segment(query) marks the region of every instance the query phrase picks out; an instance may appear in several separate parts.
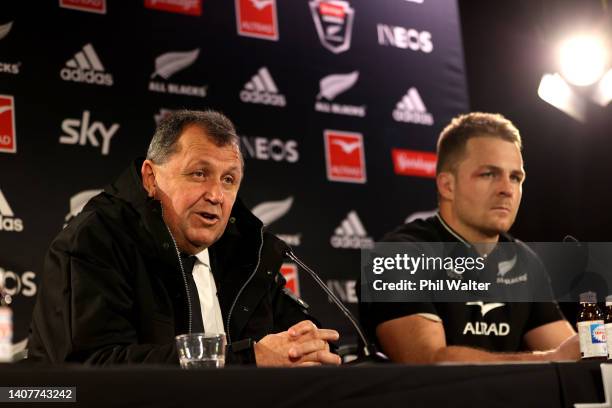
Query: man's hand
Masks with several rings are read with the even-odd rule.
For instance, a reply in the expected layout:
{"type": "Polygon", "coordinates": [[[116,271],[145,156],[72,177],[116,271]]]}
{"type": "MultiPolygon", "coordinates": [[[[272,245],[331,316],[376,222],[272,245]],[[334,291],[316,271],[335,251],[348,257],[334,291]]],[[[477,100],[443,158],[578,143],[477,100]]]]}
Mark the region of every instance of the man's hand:
{"type": "Polygon", "coordinates": [[[254,345],[257,366],[308,366],[325,364],[340,365],[340,357],[329,351],[328,341],[335,341],[339,339],[339,334],[336,330],[318,329],[315,324],[307,319],[296,324],[284,332],[267,335],[254,345]]]}

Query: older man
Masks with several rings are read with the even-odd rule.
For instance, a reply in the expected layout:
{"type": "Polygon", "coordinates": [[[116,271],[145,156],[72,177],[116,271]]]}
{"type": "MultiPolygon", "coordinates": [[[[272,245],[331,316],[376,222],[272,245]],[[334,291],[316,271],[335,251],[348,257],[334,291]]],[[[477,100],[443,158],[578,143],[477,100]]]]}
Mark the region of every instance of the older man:
{"type": "Polygon", "coordinates": [[[229,345],[228,362],[275,366],[339,364],[339,357],[329,352],[328,342],[339,338],[336,331],[317,328],[307,313],[307,305],[284,289],[284,280],[278,271],[282,258],[274,237],[264,232],[262,223],[236,199],[243,174],[243,164],[234,125],[218,112],[179,111],[164,119],[159,125],[149,147],[146,160],[136,161],[105,191],[90,201],[81,213],[54,240],[46,257],[41,287],[34,312],[29,341],[29,358],[54,363],[75,361],[96,364],[127,363],[178,363],[174,335],[191,332],[227,333],[229,345]]]}
{"type": "MultiPolygon", "coordinates": [[[[502,274],[498,274],[497,282],[510,293],[521,290],[522,283],[537,281],[548,284],[547,278],[536,255],[524,244],[506,233],[513,224],[519,208],[525,174],[521,152],[521,135],[512,123],[501,115],[484,113],[473,113],[456,117],[443,131],[438,141],[437,186],[440,211],[433,217],[405,224],[386,236],[383,240],[391,242],[453,242],[473,257],[484,257],[491,268],[497,268],[498,262],[506,266],[502,274]],[[531,268],[528,277],[520,265],[539,265],[539,268],[531,268]],[[498,242],[513,243],[508,251],[502,249],[498,242]]],[[[412,363],[429,363],[443,361],[471,361],[570,360],[580,358],[577,336],[554,302],[522,303],[472,301],[461,303],[434,302],[378,303],[364,306],[363,314],[383,350],[394,361],[412,363]]]]}

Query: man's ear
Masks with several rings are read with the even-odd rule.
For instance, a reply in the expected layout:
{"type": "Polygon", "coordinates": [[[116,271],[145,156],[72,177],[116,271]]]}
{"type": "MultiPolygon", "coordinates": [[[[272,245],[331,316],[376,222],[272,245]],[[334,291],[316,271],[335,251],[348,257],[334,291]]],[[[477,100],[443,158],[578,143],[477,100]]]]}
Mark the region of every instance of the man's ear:
{"type": "Polygon", "coordinates": [[[155,178],[155,174],[154,167],[155,166],[151,160],[145,160],[142,165],[141,169],[142,181],[144,189],[148,192],[148,197],[154,198],[156,193],[157,186],[155,178]]]}
{"type": "Polygon", "coordinates": [[[436,181],[438,192],[441,198],[452,201],[454,199],[455,187],[455,176],[453,173],[444,171],[446,172],[440,172],[436,177],[436,181]]]}

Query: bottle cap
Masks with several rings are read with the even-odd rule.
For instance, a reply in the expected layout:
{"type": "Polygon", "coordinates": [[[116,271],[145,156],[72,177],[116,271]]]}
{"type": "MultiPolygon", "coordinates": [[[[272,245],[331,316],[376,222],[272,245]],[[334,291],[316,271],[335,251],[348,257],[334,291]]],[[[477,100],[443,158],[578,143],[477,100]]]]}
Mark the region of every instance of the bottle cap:
{"type": "Polygon", "coordinates": [[[580,303],[597,303],[597,295],[595,292],[589,291],[590,292],[585,292],[580,294],[579,299],[580,299],[580,303]]]}

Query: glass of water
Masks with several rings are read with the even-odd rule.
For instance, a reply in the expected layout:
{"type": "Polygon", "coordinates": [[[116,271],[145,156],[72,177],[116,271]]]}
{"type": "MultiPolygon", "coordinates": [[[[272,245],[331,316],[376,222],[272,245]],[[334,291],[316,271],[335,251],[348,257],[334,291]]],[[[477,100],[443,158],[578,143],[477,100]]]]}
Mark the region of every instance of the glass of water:
{"type": "Polygon", "coordinates": [[[213,368],[220,368],[224,367],[225,360],[226,342],[225,334],[209,333],[192,333],[176,336],[176,342],[181,368],[186,369],[213,368]]]}

